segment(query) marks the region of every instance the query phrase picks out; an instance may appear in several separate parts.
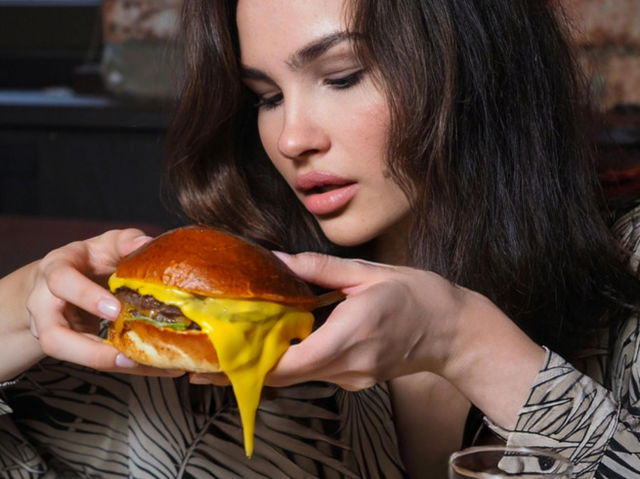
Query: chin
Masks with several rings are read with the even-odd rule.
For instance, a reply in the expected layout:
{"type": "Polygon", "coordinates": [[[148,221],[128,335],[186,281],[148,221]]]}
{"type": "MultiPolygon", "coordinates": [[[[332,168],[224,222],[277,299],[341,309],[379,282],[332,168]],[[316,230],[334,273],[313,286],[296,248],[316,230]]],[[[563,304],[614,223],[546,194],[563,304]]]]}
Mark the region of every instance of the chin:
{"type": "Polygon", "coordinates": [[[376,229],[370,230],[358,225],[348,225],[325,224],[321,221],[319,221],[321,229],[327,238],[334,244],[341,247],[357,247],[366,244],[380,236],[385,231],[376,229]]]}
{"type": "Polygon", "coordinates": [[[380,240],[384,244],[397,246],[406,245],[406,239],[409,231],[410,217],[405,211],[401,214],[388,216],[377,221],[373,218],[350,218],[338,216],[330,219],[318,219],[318,223],[326,237],[334,244],[341,247],[358,247],[376,240],[380,240]]]}

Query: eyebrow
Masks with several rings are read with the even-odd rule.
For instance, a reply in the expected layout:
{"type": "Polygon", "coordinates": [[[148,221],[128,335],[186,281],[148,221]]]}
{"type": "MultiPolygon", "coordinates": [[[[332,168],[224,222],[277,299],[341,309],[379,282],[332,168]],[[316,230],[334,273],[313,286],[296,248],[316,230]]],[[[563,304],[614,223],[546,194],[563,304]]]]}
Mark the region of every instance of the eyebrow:
{"type": "MultiPolygon", "coordinates": [[[[293,70],[297,70],[321,56],[336,45],[346,40],[349,40],[355,37],[355,33],[343,31],[337,31],[312,41],[294,53],[286,60],[286,64],[293,70]]],[[[241,65],[241,76],[245,79],[252,79],[270,81],[270,78],[262,71],[245,65],[241,65]]]]}
{"type": "Polygon", "coordinates": [[[286,62],[292,69],[299,69],[322,55],[337,44],[353,38],[355,34],[344,31],[338,31],[315,40],[306,45],[293,54],[286,62]]]}

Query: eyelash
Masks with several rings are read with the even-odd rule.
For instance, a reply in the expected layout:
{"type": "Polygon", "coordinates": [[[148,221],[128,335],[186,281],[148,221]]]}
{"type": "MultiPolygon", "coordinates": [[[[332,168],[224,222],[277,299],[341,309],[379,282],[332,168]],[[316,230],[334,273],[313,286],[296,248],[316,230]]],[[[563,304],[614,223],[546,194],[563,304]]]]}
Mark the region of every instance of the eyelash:
{"type": "Polygon", "coordinates": [[[269,110],[277,107],[281,102],[283,98],[282,92],[268,97],[258,98],[258,101],[254,105],[255,108],[269,110]]]}
{"type": "Polygon", "coordinates": [[[337,89],[347,89],[356,85],[360,82],[364,74],[365,70],[358,70],[343,77],[337,78],[330,78],[325,80],[324,83],[337,89]]]}
{"type": "MultiPolygon", "coordinates": [[[[346,90],[358,84],[362,80],[365,70],[359,70],[339,78],[329,78],[324,80],[324,84],[338,90],[346,90]]],[[[283,93],[279,93],[268,97],[258,99],[254,106],[259,109],[271,110],[280,105],[283,99],[283,93]]]]}

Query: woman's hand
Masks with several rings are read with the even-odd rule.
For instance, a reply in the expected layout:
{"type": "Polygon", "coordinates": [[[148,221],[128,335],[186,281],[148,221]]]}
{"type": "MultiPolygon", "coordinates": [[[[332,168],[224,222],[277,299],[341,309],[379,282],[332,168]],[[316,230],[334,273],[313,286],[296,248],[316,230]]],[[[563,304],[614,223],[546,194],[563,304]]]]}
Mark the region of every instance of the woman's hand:
{"type": "Polygon", "coordinates": [[[379,382],[421,371],[441,372],[446,366],[460,318],[469,300],[467,291],[452,284],[436,274],[416,269],[386,265],[357,260],[350,260],[312,253],[291,256],[279,254],[294,272],[307,281],[329,288],[341,290],[346,296],[346,300],[338,304],[323,326],[301,343],[290,348],[269,376],[269,385],[282,385],[308,380],[327,380],[349,390],[360,390],[379,382]]]}
{"type": "Polygon", "coordinates": [[[104,283],[122,258],[149,240],[140,230],[128,229],[110,231],[88,240],[71,243],[51,252],[41,260],[17,271],[3,279],[0,285],[0,295],[3,303],[2,308],[7,314],[0,329],[0,345],[8,347],[0,351],[0,376],[6,379],[26,369],[45,355],[101,370],[128,372],[137,374],[176,375],[181,373],[145,367],[137,364],[122,355],[113,347],[104,342],[97,335],[99,328],[99,318],[113,320],[119,315],[120,303],[112,294],[98,283],[104,283]],[[21,350],[12,351],[11,344],[21,344],[21,350]]]}
{"type": "Polygon", "coordinates": [[[455,285],[436,274],[411,268],[390,266],[357,260],[349,260],[311,253],[295,255],[279,255],[293,271],[307,281],[345,293],[346,299],[336,307],[323,326],[297,345],[290,347],[267,378],[267,385],[283,386],[310,380],[330,381],[350,390],[362,389],[379,382],[421,371],[429,371],[444,377],[497,423],[505,427],[511,427],[534,379],[542,364],[545,352],[524,334],[491,301],[476,293],[455,285]]]}

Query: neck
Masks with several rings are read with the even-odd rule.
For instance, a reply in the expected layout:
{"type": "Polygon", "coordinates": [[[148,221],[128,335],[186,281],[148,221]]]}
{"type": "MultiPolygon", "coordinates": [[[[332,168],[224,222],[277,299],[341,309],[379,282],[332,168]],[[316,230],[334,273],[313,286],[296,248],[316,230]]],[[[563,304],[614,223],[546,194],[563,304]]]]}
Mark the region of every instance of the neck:
{"type": "Polygon", "coordinates": [[[374,261],[382,263],[403,266],[407,265],[408,261],[408,239],[410,227],[409,216],[395,224],[386,232],[379,236],[374,242],[373,248],[374,256],[374,261]]]}

